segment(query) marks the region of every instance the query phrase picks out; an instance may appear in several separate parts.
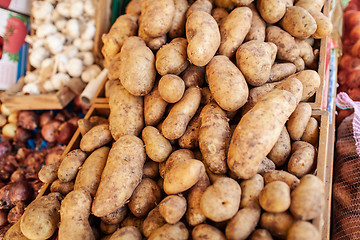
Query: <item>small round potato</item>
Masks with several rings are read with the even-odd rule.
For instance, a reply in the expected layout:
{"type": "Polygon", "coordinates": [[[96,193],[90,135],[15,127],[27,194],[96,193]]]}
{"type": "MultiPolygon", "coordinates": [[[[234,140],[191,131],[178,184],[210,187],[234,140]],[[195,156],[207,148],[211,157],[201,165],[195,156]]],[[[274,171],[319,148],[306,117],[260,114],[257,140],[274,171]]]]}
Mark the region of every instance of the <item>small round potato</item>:
{"type": "Polygon", "coordinates": [[[159,165],[159,172],[161,177],[164,178],[165,178],[165,174],[170,171],[170,169],[174,167],[176,164],[184,162],[187,160],[192,159],[194,159],[194,154],[191,150],[185,149],[180,149],[175,151],[174,151],[165,162],[161,162],[159,165]]]}
{"type": "Polygon", "coordinates": [[[258,0],[257,3],[257,8],[259,11],[263,19],[268,23],[272,24],[278,22],[284,15],[286,11],[286,2],[283,0],[258,0]]]}
{"type": "Polygon", "coordinates": [[[314,147],[314,146],[309,143],[301,141],[297,141],[292,144],[292,154],[289,160],[288,165],[288,171],[296,176],[300,178],[309,173],[315,168],[316,158],[316,151],[314,147]]]}
{"type": "Polygon", "coordinates": [[[67,182],[63,182],[58,179],[53,182],[52,183],[50,187],[50,191],[53,192],[58,192],[65,196],[70,192],[74,190],[74,183],[73,181],[67,182]]]}
{"type": "Polygon", "coordinates": [[[260,205],[265,211],[273,213],[279,213],[284,212],[289,208],[291,200],[290,197],[290,190],[289,186],[285,183],[281,181],[275,181],[265,185],[259,196],[259,201],[260,205]]]}
{"type": "Polygon", "coordinates": [[[153,179],[156,179],[159,175],[159,163],[155,162],[151,160],[147,160],[144,165],[143,172],[143,176],[146,177],[153,179]]]}
{"type": "Polygon", "coordinates": [[[264,180],[262,176],[258,174],[255,175],[255,176],[250,179],[242,181],[240,185],[242,191],[241,198],[241,202],[240,207],[243,208],[258,204],[259,198],[259,196],[264,187],[264,180]]]}
{"type": "Polygon", "coordinates": [[[260,226],[265,229],[269,231],[273,237],[281,239],[286,239],[286,238],[288,231],[294,222],[295,221],[293,217],[290,213],[286,212],[280,213],[272,213],[264,212],[261,216],[260,222],[260,226]]]}
{"type": "Polygon", "coordinates": [[[206,224],[200,224],[195,227],[192,232],[192,239],[195,240],[203,240],[207,239],[218,240],[224,240],[226,239],[224,235],[220,230],[213,226],[206,224]]]}
{"type": "Polygon", "coordinates": [[[273,240],[272,236],[271,235],[268,230],[264,229],[256,229],[252,234],[250,238],[250,240],[273,240]]]}
{"type": "Polygon", "coordinates": [[[150,159],[156,162],[162,162],[166,160],[172,151],[172,147],[170,142],[164,137],[161,135],[158,129],[152,126],[148,126],[143,129],[142,134],[142,138],[145,144],[146,153],[150,159]]]}
{"type": "Polygon", "coordinates": [[[206,217],[216,222],[220,222],[231,219],[237,212],[239,208],[240,204],[241,196],[241,189],[239,185],[236,181],[231,178],[226,177],[222,177],[217,180],[214,184],[208,187],[201,198],[200,205],[201,209],[206,217]]]}
{"type": "Polygon", "coordinates": [[[170,224],[174,224],[180,221],[180,220],[184,215],[186,211],[187,207],[187,203],[185,198],[183,196],[179,195],[170,195],[165,198],[161,201],[159,205],[159,209],[160,213],[166,221],[166,222],[170,224]]]}
{"type": "Polygon", "coordinates": [[[276,166],[274,162],[270,159],[266,157],[265,157],[261,163],[259,167],[258,173],[261,174],[266,171],[269,170],[275,170],[276,168],[276,166]]]}
{"type": "Polygon", "coordinates": [[[102,221],[100,223],[100,229],[102,233],[108,235],[108,234],[112,234],[118,229],[119,225],[120,224],[108,224],[102,221]]]}
{"type": "Polygon", "coordinates": [[[179,77],[175,75],[171,74],[166,74],[160,79],[159,84],[159,91],[160,95],[166,102],[171,103],[175,103],[179,101],[182,97],[184,93],[185,89],[185,84],[183,80],[179,77]]]}
{"type": "Polygon", "coordinates": [[[280,23],[284,30],[285,30],[293,36],[297,38],[308,38],[315,33],[317,28],[317,24],[315,20],[308,11],[301,7],[295,6],[291,6],[286,9],[286,12],[280,23]]]}
{"type": "Polygon", "coordinates": [[[285,239],[290,240],[306,240],[310,239],[315,240],[320,240],[321,238],[320,232],[318,230],[314,225],[309,222],[305,221],[296,221],[291,227],[288,232],[287,238],[285,239]]]}

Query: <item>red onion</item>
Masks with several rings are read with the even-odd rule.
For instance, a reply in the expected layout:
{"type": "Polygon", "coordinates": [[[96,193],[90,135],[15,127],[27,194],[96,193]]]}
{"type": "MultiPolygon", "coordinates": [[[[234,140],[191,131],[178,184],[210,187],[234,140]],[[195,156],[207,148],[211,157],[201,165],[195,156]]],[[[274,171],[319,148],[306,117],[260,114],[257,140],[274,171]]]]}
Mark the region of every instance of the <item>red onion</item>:
{"type": "Polygon", "coordinates": [[[69,143],[69,142],[76,130],[76,127],[72,124],[68,122],[64,122],[66,123],[61,124],[59,128],[57,130],[55,134],[56,141],[61,144],[65,144],[65,145],[69,143]]]}
{"type": "Polygon", "coordinates": [[[25,180],[25,170],[21,168],[18,168],[17,170],[13,172],[10,178],[10,182],[17,182],[25,180]]]}
{"type": "Polygon", "coordinates": [[[15,133],[14,140],[14,141],[18,143],[22,143],[26,142],[30,137],[31,139],[31,133],[30,131],[20,127],[18,128],[17,129],[15,133]]]}
{"type": "Polygon", "coordinates": [[[4,141],[0,142],[0,156],[2,156],[11,152],[12,148],[11,144],[7,141],[4,141]]]}
{"type": "Polygon", "coordinates": [[[46,124],[52,120],[52,113],[50,112],[45,112],[41,114],[40,119],[40,126],[42,127],[46,124]]]}
{"type": "Polygon", "coordinates": [[[12,204],[15,204],[19,202],[29,202],[31,199],[33,195],[33,189],[29,183],[25,181],[22,181],[18,182],[9,184],[11,185],[9,193],[10,200],[12,204]]]}
{"type": "Polygon", "coordinates": [[[56,141],[55,134],[56,130],[58,129],[61,124],[61,122],[56,120],[51,120],[51,121],[44,125],[41,131],[41,133],[44,139],[49,142],[54,142],[56,141]]]}
{"type": "Polygon", "coordinates": [[[0,211],[0,226],[4,226],[7,222],[7,215],[8,215],[7,211],[1,210],[0,211]]]}
{"type": "Polygon", "coordinates": [[[10,199],[10,193],[11,185],[6,185],[0,189],[0,209],[10,209],[12,206],[10,199]]]}
{"type": "Polygon", "coordinates": [[[39,118],[37,114],[33,111],[21,111],[18,116],[18,125],[25,129],[32,130],[36,129],[38,127],[39,123],[39,118]]]}

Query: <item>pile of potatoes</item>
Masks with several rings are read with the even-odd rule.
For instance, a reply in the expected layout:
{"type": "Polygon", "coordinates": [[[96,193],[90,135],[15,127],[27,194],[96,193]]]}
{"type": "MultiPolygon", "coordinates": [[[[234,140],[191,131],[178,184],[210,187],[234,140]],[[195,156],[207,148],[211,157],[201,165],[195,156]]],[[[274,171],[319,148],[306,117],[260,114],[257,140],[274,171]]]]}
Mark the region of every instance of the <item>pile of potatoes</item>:
{"type": "Polygon", "coordinates": [[[311,105],[307,102],[317,91],[320,85],[320,77],[315,70],[318,65],[318,40],[331,32],[331,22],[321,12],[325,0],[298,0],[295,4],[290,0],[198,0],[194,2],[185,0],[132,0],[127,7],[126,14],[119,17],[103,40],[104,64],[109,70],[106,94],[109,98],[110,113],[107,120],[97,116],[78,122],[82,137],[78,149],[70,151],[58,165],[48,166],[39,173],[41,181],[51,184],[51,193],[36,200],[26,210],[20,222],[7,232],[5,239],[21,236],[30,239],[98,239],[110,240],[137,239],[321,239],[320,231],[310,222],[322,214],[325,203],[325,188],[323,182],[315,176],[319,135],[319,123],[312,115],[311,105]]]}

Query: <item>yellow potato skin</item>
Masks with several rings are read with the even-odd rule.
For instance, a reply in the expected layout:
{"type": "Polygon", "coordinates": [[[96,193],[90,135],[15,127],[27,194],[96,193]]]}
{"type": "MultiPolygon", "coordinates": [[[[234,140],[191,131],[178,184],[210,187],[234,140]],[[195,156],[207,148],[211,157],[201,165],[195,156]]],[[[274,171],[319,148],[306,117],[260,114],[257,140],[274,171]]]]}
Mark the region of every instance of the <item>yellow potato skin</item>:
{"type": "Polygon", "coordinates": [[[284,15],[286,11],[286,2],[283,0],[258,0],[257,3],[257,10],[258,8],[260,14],[264,20],[268,23],[272,24],[278,22],[284,15]]]}
{"type": "Polygon", "coordinates": [[[166,160],[171,153],[172,151],[172,146],[170,142],[165,138],[161,135],[158,129],[152,126],[148,126],[143,129],[142,134],[142,138],[145,144],[145,147],[147,155],[150,159],[156,162],[162,162],[166,160]]]}
{"type": "Polygon", "coordinates": [[[295,110],[289,118],[289,119],[287,123],[287,129],[291,138],[296,141],[300,139],[304,133],[307,125],[310,119],[312,113],[312,109],[309,103],[299,103],[295,110]]]}
{"type": "Polygon", "coordinates": [[[224,240],[226,239],[224,235],[220,230],[213,226],[206,224],[198,224],[192,231],[192,239],[197,240],[201,240],[205,238],[202,236],[211,236],[211,239],[216,240],[224,240]]]}
{"type": "Polygon", "coordinates": [[[163,116],[165,113],[166,107],[168,103],[164,100],[161,98],[160,93],[158,89],[158,84],[156,84],[150,93],[145,96],[144,99],[144,121],[146,126],[154,126],[158,124],[161,120],[163,116]]]}
{"type": "Polygon", "coordinates": [[[187,11],[189,7],[189,4],[187,0],[174,0],[175,8],[175,12],[172,24],[168,34],[169,34],[170,38],[174,38],[181,37],[183,36],[185,32],[186,14],[187,11]]]}

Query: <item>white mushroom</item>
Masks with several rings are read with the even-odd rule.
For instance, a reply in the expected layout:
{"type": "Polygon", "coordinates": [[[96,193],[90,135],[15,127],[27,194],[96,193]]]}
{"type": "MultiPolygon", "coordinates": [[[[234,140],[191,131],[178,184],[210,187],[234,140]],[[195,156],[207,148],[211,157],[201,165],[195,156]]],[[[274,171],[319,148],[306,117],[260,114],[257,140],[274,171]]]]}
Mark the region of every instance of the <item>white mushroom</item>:
{"type": "Polygon", "coordinates": [[[94,1],[90,0],[86,0],[84,4],[84,8],[85,14],[91,17],[94,17],[96,13],[96,10],[94,5],[94,1]]]}
{"type": "Polygon", "coordinates": [[[95,34],[96,30],[95,24],[92,22],[88,22],[88,24],[87,22],[84,30],[81,35],[81,38],[86,40],[90,40],[94,39],[95,34]]]}
{"type": "Polygon", "coordinates": [[[48,48],[52,54],[56,54],[62,51],[64,46],[65,40],[66,40],[64,35],[60,33],[57,33],[46,37],[46,43],[48,48]]]}
{"type": "Polygon", "coordinates": [[[54,23],[57,29],[62,32],[66,30],[65,29],[67,21],[65,18],[62,18],[58,20],[54,23]]]}
{"type": "Polygon", "coordinates": [[[27,83],[29,84],[25,84],[22,90],[24,93],[35,94],[40,94],[40,91],[38,87],[37,83],[27,83]]]}
{"type": "Polygon", "coordinates": [[[37,82],[38,80],[38,75],[37,71],[32,71],[34,72],[27,72],[24,78],[24,83],[27,84],[34,82],[37,82]]]}
{"type": "Polygon", "coordinates": [[[56,7],[55,10],[59,12],[59,14],[63,16],[68,18],[69,16],[70,18],[70,13],[71,3],[69,2],[59,2],[56,7]]]}
{"type": "Polygon", "coordinates": [[[69,59],[73,58],[77,55],[79,51],[77,47],[74,45],[66,45],[68,46],[64,46],[63,50],[63,54],[69,59]]]}
{"type": "Polygon", "coordinates": [[[49,35],[53,34],[57,32],[57,28],[51,23],[43,23],[41,26],[40,24],[36,31],[36,36],[39,38],[43,38],[49,35]]]}
{"type": "Polygon", "coordinates": [[[94,56],[92,52],[88,51],[86,52],[81,52],[76,56],[79,58],[83,61],[84,66],[89,66],[93,64],[95,60],[94,61],[94,56]]]}
{"type": "Polygon", "coordinates": [[[50,55],[49,51],[42,47],[34,49],[33,48],[29,56],[29,61],[32,67],[39,68],[43,60],[49,57],[50,55]]]}
{"type": "Polygon", "coordinates": [[[79,20],[74,19],[70,19],[66,24],[65,29],[65,34],[70,37],[75,39],[79,37],[80,33],[80,25],[78,21],[79,20]]]}
{"type": "Polygon", "coordinates": [[[62,86],[70,80],[70,76],[67,74],[63,73],[59,73],[52,76],[51,80],[50,80],[52,84],[56,90],[60,89],[61,87],[62,86]]]}
{"type": "Polygon", "coordinates": [[[90,82],[91,80],[96,78],[96,76],[98,76],[101,71],[101,69],[98,65],[94,64],[90,66],[89,66],[85,69],[81,75],[81,78],[83,82],[90,82]]]}
{"type": "Polygon", "coordinates": [[[80,0],[76,0],[78,1],[75,1],[71,3],[70,12],[70,16],[73,18],[77,18],[81,16],[82,16],[83,12],[84,5],[82,1],[80,0]]]}
{"type": "Polygon", "coordinates": [[[35,17],[37,19],[43,19],[43,20],[49,17],[54,9],[53,5],[51,3],[44,1],[33,1],[32,4],[31,11],[31,15],[35,17]]]}
{"type": "Polygon", "coordinates": [[[62,53],[61,54],[57,54],[56,56],[58,65],[57,66],[57,71],[60,72],[65,73],[67,72],[66,68],[68,61],[68,59],[66,55],[62,53]]]}
{"type": "Polygon", "coordinates": [[[51,92],[57,90],[52,83],[51,80],[48,80],[43,83],[43,87],[47,92],[51,92]]]}
{"type": "Polygon", "coordinates": [[[66,67],[68,74],[73,77],[80,77],[82,72],[83,66],[83,65],[82,61],[78,58],[73,58],[71,59],[70,59],[66,67]]]}

